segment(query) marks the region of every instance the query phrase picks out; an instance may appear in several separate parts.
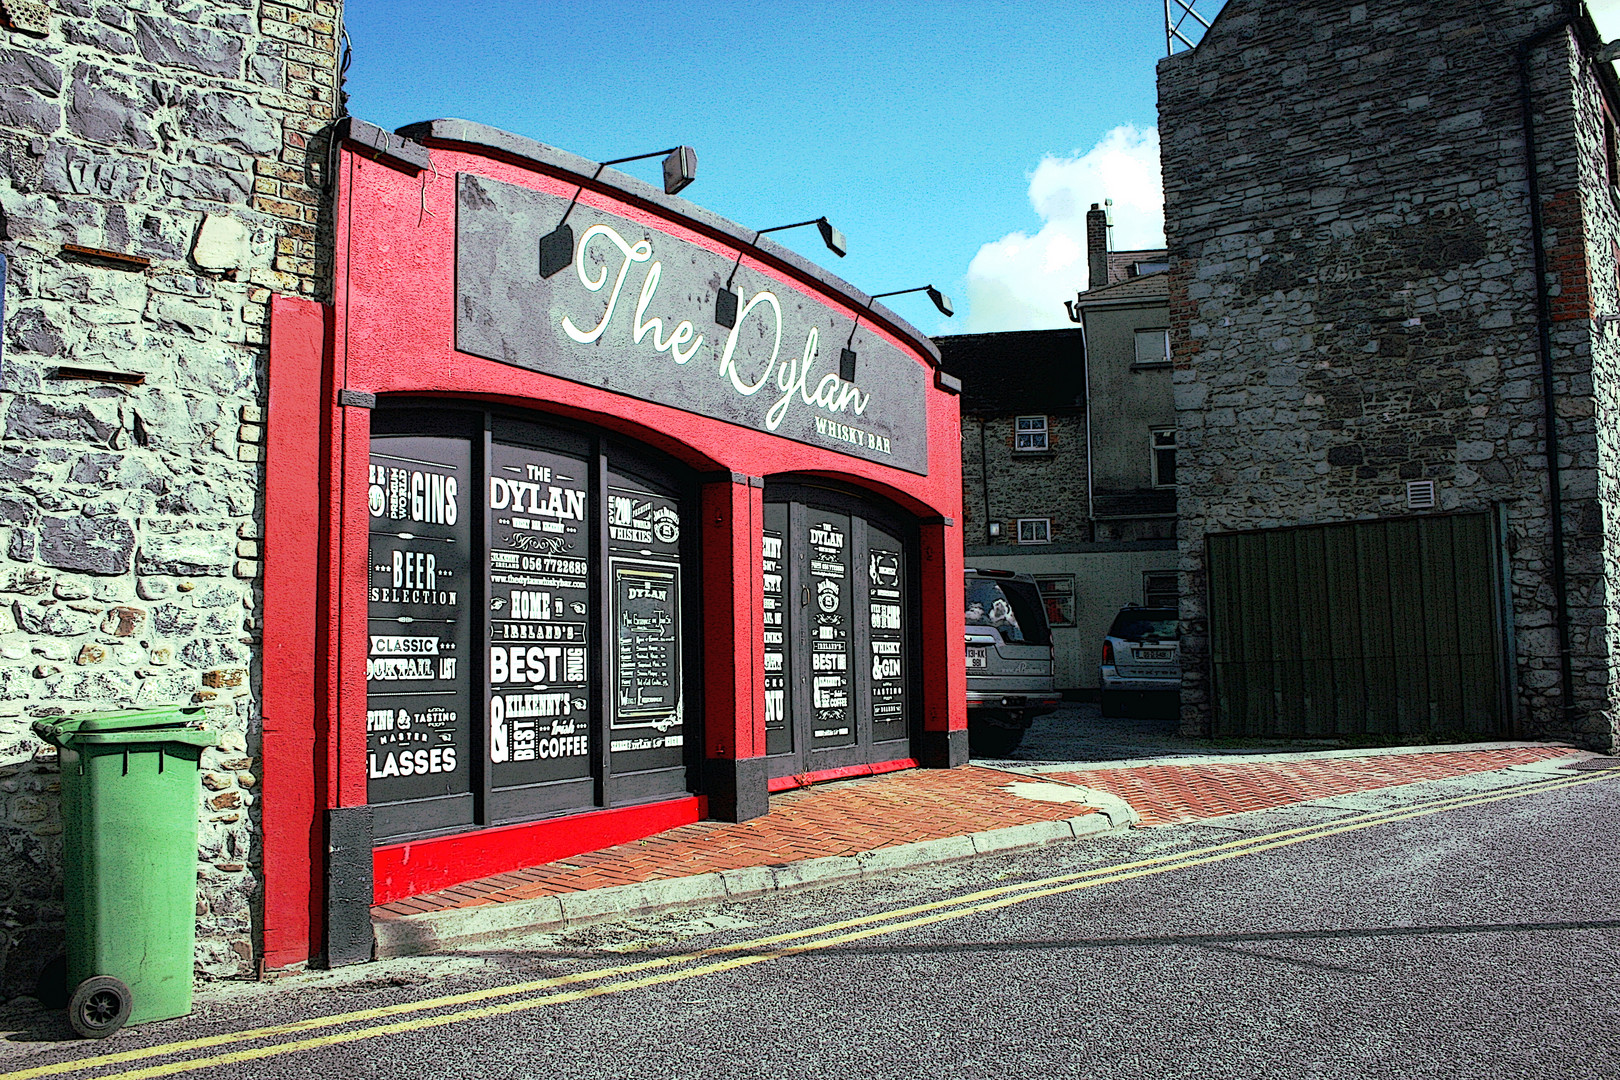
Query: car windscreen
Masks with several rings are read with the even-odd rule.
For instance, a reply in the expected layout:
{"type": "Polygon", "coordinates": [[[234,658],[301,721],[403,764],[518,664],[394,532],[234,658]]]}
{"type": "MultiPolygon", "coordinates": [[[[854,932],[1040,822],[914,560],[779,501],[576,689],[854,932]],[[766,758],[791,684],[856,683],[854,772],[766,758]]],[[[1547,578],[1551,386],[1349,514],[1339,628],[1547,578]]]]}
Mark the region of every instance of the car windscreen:
{"type": "Polygon", "coordinates": [[[1034,584],[1006,579],[1000,580],[970,577],[966,581],[966,625],[990,626],[998,630],[1005,642],[1038,645],[1050,645],[1050,634],[1038,592],[1034,584]]]}
{"type": "Polygon", "coordinates": [[[1173,609],[1143,609],[1123,610],[1116,616],[1108,636],[1136,642],[1155,641],[1172,641],[1177,639],[1179,634],[1178,612],[1173,609]]]}

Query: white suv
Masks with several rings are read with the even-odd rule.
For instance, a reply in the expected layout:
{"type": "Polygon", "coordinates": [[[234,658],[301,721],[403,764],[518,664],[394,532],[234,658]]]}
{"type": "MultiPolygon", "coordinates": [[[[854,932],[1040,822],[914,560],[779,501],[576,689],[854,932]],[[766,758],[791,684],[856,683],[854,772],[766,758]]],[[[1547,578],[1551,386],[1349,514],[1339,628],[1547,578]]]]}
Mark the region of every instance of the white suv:
{"type": "Polygon", "coordinates": [[[1056,710],[1063,698],[1054,688],[1052,637],[1034,577],[1005,570],[967,568],[965,574],[965,641],[967,656],[967,699],[970,748],[976,756],[1004,757],[1017,747],[1034,718],[1056,710]]]}
{"type": "Polygon", "coordinates": [[[1181,678],[1179,659],[1179,615],[1175,608],[1150,608],[1128,605],[1117,614],[1103,644],[1101,667],[1101,711],[1103,716],[1122,716],[1130,705],[1151,702],[1161,706],[1171,706],[1179,697],[1181,678]]]}

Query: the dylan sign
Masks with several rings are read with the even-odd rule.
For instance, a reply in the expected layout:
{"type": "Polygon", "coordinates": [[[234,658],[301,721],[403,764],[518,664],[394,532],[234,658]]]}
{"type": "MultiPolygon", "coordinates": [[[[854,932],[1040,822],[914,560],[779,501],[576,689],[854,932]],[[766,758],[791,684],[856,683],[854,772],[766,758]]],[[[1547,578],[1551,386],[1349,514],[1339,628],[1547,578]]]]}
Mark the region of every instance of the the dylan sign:
{"type": "Polygon", "coordinates": [[[917,473],[927,474],[926,371],[916,359],[859,326],[846,310],[832,307],[721,255],[630,220],[542,192],[462,173],[458,178],[456,278],[456,348],[460,351],[603,388],[917,473]],[[540,276],[540,240],[566,216],[575,238],[572,263],[548,277],[540,276]],[[716,296],[729,282],[741,300],[732,328],[714,322],[716,296]],[[841,378],[839,356],[847,346],[859,356],[853,379],[841,378]]]}

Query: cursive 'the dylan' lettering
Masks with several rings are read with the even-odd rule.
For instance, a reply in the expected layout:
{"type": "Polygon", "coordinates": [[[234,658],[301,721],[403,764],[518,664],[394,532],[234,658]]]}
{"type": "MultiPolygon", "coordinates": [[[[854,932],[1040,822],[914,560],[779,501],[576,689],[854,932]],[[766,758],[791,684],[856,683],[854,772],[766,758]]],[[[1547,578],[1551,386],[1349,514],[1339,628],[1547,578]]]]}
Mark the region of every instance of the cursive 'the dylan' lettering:
{"type": "MultiPolygon", "coordinates": [[[[819,351],[819,328],[809,327],[800,356],[780,361],[783,318],[780,299],[770,290],[760,290],[743,305],[721,351],[716,374],[727,379],[737,395],[751,397],[772,384],[780,395],[767,411],[765,428],[775,432],[796,401],[835,414],[849,410],[861,416],[870,404],[870,394],[830,372],[815,378],[814,371],[819,351]],[[773,321],[769,357],[738,357],[739,334],[755,311],[773,321]]],[[[654,352],[668,353],[677,365],[687,365],[705,341],[690,320],[681,320],[665,335],[663,318],[646,316],[661,281],[662,263],[653,259],[653,246],[647,239],[630,244],[611,226],[596,223],[585,230],[577,244],[574,267],[582,286],[591,293],[601,292],[613,277],[605,309],[595,326],[584,330],[566,314],[561,321],[564,332],[577,343],[590,344],[599,340],[614,318],[631,264],[650,262],[633,312],[632,339],[638,346],[649,339],[654,352]],[[600,237],[620,255],[616,273],[605,263],[594,268],[588,264],[588,249],[600,237]]]]}

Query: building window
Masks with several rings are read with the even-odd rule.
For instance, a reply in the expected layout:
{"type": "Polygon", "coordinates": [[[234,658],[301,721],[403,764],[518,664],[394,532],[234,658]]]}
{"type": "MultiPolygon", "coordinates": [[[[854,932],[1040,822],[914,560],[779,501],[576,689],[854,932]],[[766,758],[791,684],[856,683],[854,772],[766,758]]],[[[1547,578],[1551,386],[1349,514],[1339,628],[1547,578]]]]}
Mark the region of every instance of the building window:
{"type": "Polygon", "coordinates": [[[1145,607],[1154,608],[1177,608],[1179,601],[1178,575],[1176,571],[1148,571],[1143,573],[1143,602],[1145,607]]]}
{"type": "Polygon", "coordinates": [[[1139,276],[1167,271],[1169,267],[1168,261],[1138,261],[1132,264],[1132,276],[1139,276]]]}
{"type": "Polygon", "coordinates": [[[1151,435],[1153,486],[1158,487],[1174,487],[1176,483],[1176,440],[1177,436],[1175,428],[1152,429],[1151,435]]]}
{"type": "Polygon", "coordinates": [[[1074,608],[1074,577],[1070,575],[1063,576],[1037,577],[1036,583],[1045,608],[1048,624],[1053,627],[1071,627],[1075,625],[1074,608]]]}
{"type": "Polygon", "coordinates": [[[1017,543],[1022,544],[1045,544],[1050,542],[1050,518],[1022,518],[1017,520],[1017,543]]]}
{"type": "Polygon", "coordinates": [[[1015,439],[1014,448],[1015,452],[1045,452],[1049,450],[1048,418],[1044,416],[1021,416],[1015,418],[1015,439]]]}
{"type": "Polygon", "coordinates": [[[688,656],[687,626],[694,617],[683,581],[693,558],[689,480],[636,449],[582,430],[541,420],[437,404],[374,411],[369,466],[368,651],[366,662],[367,792],[377,839],[390,840],[533,819],[687,793],[685,726],[696,656],[688,656]]]}
{"type": "Polygon", "coordinates": [[[1168,328],[1144,329],[1135,331],[1135,366],[1161,366],[1170,363],[1169,338],[1168,328]]]}

